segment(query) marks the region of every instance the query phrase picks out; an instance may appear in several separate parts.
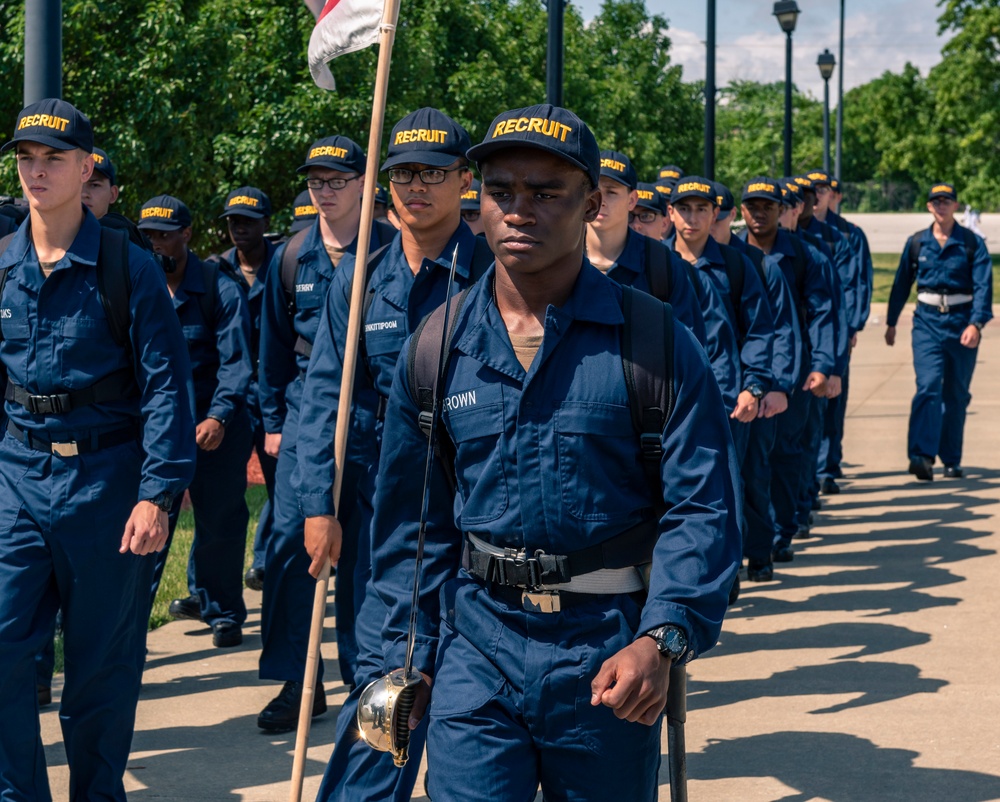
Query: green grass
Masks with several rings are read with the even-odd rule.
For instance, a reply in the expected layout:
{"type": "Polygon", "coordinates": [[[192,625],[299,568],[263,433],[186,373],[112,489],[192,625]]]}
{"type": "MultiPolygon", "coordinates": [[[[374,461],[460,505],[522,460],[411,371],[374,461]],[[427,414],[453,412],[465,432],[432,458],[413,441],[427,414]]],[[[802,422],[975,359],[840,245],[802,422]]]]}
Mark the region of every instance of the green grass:
{"type": "MultiPolygon", "coordinates": [[[[900,254],[878,253],[872,255],[874,270],[873,302],[887,302],[899,263],[900,254]]],[[[1000,298],[1000,254],[991,254],[993,270],[994,299],[1000,298]]],[[[915,301],[916,295],[916,286],[914,286],[909,300],[915,301]]]]}
{"type": "MultiPolygon", "coordinates": [[[[168,607],[172,599],[189,596],[186,573],[189,553],[193,538],[194,516],[189,509],[181,512],[170,549],[158,592],[149,621],[149,630],[155,629],[172,620],[168,613],[168,607]]],[[[246,542],[244,571],[250,566],[252,559],[253,541],[260,512],[267,498],[265,486],[249,486],[246,497],[250,513],[246,542]]],[[[60,674],[63,670],[63,658],[62,637],[58,636],[55,642],[55,671],[60,674]]]]}

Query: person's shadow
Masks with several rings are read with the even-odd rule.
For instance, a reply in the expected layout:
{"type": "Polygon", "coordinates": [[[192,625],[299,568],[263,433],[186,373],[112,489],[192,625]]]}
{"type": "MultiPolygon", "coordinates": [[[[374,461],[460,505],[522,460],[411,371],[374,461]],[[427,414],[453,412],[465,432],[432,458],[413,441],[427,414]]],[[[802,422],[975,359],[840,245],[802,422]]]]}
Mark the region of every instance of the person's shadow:
{"type": "MultiPolygon", "coordinates": [[[[835,802],[911,802],[915,800],[947,800],[951,802],[984,802],[1000,799],[1000,777],[972,771],[920,767],[913,764],[920,755],[913,751],[880,747],[866,739],[847,734],[824,732],[785,732],[728,740],[712,740],[702,753],[689,754],[687,758],[689,776],[708,781],[737,778],[773,778],[798,792],[783,796],[775,802],[807,802],[818,798],[835,802]]],[[[669,785],[665,756],[660,773],[660,785],[669,785]]]]}

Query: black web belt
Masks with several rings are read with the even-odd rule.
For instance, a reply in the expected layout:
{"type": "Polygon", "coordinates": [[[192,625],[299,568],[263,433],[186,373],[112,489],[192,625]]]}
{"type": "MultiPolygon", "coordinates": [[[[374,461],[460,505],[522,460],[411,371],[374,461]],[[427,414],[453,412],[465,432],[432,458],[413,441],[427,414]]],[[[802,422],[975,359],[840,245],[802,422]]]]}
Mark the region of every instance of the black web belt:
{"type": "Polygon", "coordinates": [[[8,380],[4,394],[4,400],[18,404],[34,415],[54,415],[65,414],[75,409],[92,404],[123,400],[137,396],[133,369],[127,368],[115,372],[105,377],[86,388],[51,394],[34,394],[8,380]]]}
{"type": "Polygon", "coordinates": [[[100,433],[93,432],[79,438],[55,441],[47,435],[22,429],[11,420],[7,421],[7,432],[12,436],[31,449],[66,457],[108,448],[138,439],[140,430],[138,424],[100,433]]]}

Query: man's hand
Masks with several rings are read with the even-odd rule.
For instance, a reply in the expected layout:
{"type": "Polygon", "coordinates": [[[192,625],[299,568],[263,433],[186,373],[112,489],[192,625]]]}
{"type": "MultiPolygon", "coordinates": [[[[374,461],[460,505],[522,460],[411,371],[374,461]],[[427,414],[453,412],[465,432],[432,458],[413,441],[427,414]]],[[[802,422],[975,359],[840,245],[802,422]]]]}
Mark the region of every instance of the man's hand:
{"type": "Polygon", "coordinates": [[[321,571],[324,560],[328,557],[332,566],[336,564],[340,556],[342,541],[342,527],[333,515],[306,517],[304,527],[305,547],[312,560],[308,570],[311,576],[317,578],[321,571]]]}
{"type": "Polygon", "coordinates": [[[264,449],[266,454],[274,458],[278,458],[282,436],[280,432],[278,433],[265,433],[264,449]]]}
{"type": "Polygon", "coordinates": [[[821,373],[814,371],[809,374],[803,387],[803,390],[812,392],[814,396],[822,398],[826,396],[827,384],[827,376],[821,373]]]}
{"type": "Polygon", "coordinates": [[[827,383],[826,398],[830,399],[838,397],[842,392],[842,378],[838,376],[830,376],[827,383]]]}
{"type": "Polygon", "coordinates": [[[222,442],[225,432],[225,426],[220,422],[212,418],[207,418],[196,426],[196,443],[202,450],[209,451],[216,450],[222,442]]]}
{"type": "Polygon", "coordinates": [[[149,501],[140,501],[134,508],[126,524],[120,546],[119,552],[124,554],[130,551],[139,556],[161,551],[165,546],[168,535],[168,514],[149,501]]]}
{"type": "Polygon", "coordinates": [[[743,390],[738,396],[736,406],[730,416],[730,418],[735,419],[743,423],[751,422],[757,415],[758,407],[758,400],[747,390],[743,390]]]}
{"type": "Polygon", "coordinates": [[[592,694],[591,705],[596,706],[602,704],[612,709],[618,718],[651,726],[656,723],[666,704],[671,662],[660,653],[653,638],[642,636],[604,662],[591,684],[592,694]]]}
{"type": "Polygon", "coordinates": [[[771,391],[766,394],[761,401],[760,408],[759,417],[770,418],[787,410],[788,406],[788,400],[787,396],[784,392],[776,391],[771,391]]]}
{"type": "Polygon", "coordinates": [[[851,336],[850,343],[850,350],[852,353],[857,344],[858,339],[858,335],[856,332],[851,336]]]}
{"type": "Polygon", "coordinates": [[[888,346],[894,346],[896,337],[896,326],[887,326],[884,337],[885,341],[888,346]]]}
{"type": "Polygon", "coordinates": [[[407,723],[410,730],[416,729],[425,713],[431,696],[431,689],[433,682],[432,678],[423,672],[420,672],[423,681],[420,685],[416,686],[416,693],[413,707],[409,716],[407,723]]]}
{"type": "Polygon", "coordinates": [[[971,324],[965,328],[960,338],[960,343],[965,347],[972,349],[979,346],[981,338],[981,332],[976,326],[971,324]]]}

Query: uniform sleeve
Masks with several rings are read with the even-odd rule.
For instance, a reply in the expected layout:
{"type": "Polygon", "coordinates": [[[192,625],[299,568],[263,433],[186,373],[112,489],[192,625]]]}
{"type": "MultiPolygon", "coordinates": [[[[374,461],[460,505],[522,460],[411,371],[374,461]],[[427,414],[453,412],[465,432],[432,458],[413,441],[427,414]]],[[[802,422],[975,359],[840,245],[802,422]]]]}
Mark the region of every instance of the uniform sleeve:
{"type": "Polygon", "coordinates": [[[834,364],[830,375],[843,376],[847,368],[849,357],[850,330],[848,320],[848,307],[840,272],[832,261],[818,250],[814,255],[823,266],[826,282],[829,288],[833,306],[835,322],[834,343],[834,364]]]}
{"type": "Polygon", "coordinates": [[[890,294],[886,321],[888,327],[895,327],[902,310],[909,298],[916,276],[914,268],[910,261],[909,254],[913,237],[911,236],[907,240],[902,253],[890,294]]]}
{"type": "MultiPolygon", "coordinates": [[[[407,358],[398,359],[388,403],[372,527],[372,574],[375,587],[388,610],[383,629],[385,668],[387,672],[404,666],[422,497],[423,479],[428,442],[418,425],[418,406],[410,396],[407,358]]],[[[440,616],[439,596],[442,585],[458,573],[462,548],[462,535],[455,525],[454,502],[441,461],[436,459],[429,484],[429,499],[413,662],[416,669],[432,675],[437,648],[440,616]]],[[[409,353],[411,337],[402,349],[404,355],[409,353]]]]}
{"type": "Polygon", "coordinates": [[[861,271],[859,277],[860,288],[858,301],[860,306],[858,321],[858,331],[863,330],[869,317],[871,302],[873,295],[874,269],[869,243],[864,231],[859,227],[854,228],[857,235],[861,250],[861,271]]]}
{"type": "Polygon", "coordinates": [[[977,248],[973,263],[973,312],[970,322],[984,324],[992,319],[992,298],[993,280],[992,261],[983,239],[976,234],[977,248]]]}
{"type": "MultiPolygon", "coordinates": [[[[190,400],[191,370],[187,346],[161,270],[150,258],[144,257],[132,276],[130,341],[133,349],[143,422],[143,448],[146,455],[143,464],[138,500],[154,497],[164,492],[179,496],[190,483],[194,474],[196,447],[192,404],[190,400]]],[[[130,261],[135,259],[139,249],[133,246],[130,250],[130,261]]]]}
{"type": "Polygon", "coordinates": [[[811,352],[810,371],[822,373],[827,376],[833,375],[837,363],[836,350],[836,340],[838,333],[837,309],[836,309],[827,270],[821,260],[805,245],[807,260],[805,279],[805,301],[811,352]]]}
{"type": "Polygon", "coordinates": [[[848,342],[857,330],[859,305],[858,300],[858,277],[860,270],[860,264],[859,255],[853,247],[849,236],[833,227],[836,236],[833,254],[833,263],[838,277],[843,299],[843,321],[846,326],[846,338],[848,342]]]}
{"type": "Polygon", "coordinates": [[[686,263],[673,250],[669,250],[670,266],[672,272],[671,293],[669,301],[676,318],[688,327],[702,346],[706,345],[707,337],[702,308],[700,303],[686,263]]]}
{"type": "Polygon", "coordinates": [[[349,299],[354,263],[352,255],[345,255],[329,286],[315,339],[303,390],[297,446],[297,464],[293,477],[301,511],[307,517],[335,514],[332,493],[335,475],[335,438],[343,368],[343,353],[346,341],[349,312],[349,299]]]}
{"type": "Polygon", "coordinates": [[[795,388],[801,372],[801,359],[802,345],[794,298],[781,270],[774,264],[765,262],[765,275],[769,300],[775,331],[772,364],[773,382],[772,389],[790,395],[795,388]]]}
{"type": "Polygon", "coordinates": [[[225,425],[229,424],[238,408],[246,402],[252,370],[250,354],[251,329],[249,309],[242,291],[236,283],[220,273],[217,277],[218,289],[215,306],[215,332],[219,359],[218,380],[207,415],[218,420],[225,425]]]}
{"type": "Polygon", "coordinates": [[[693,336],[678,324],[675,328],[674,378],[677,402],[663,432],[661,470],[666,511],[660,521],[660,535],[653,555],[648,596],[637,632],[643,633],[665,624],[675,624],[686,631],[693,656],[702,654],[715,646],[741,558],[742,548],[736,501],[738,470],[722,395],[703,349],[696,347],[693,336]]]}
{"type": "Polygon", "coordinates": [[[271,262],[265,280],[261,316],[261,330],[258,380],[262,418],[265,432],[272,434],[281,432],[287,408],[285,398],[286,387],[297,377],[297,367],[294,349],[296,338],[281,278],[281,264],[286,245],[277,248],[271,262]]]}
{"type": "Polygon", "coordinates": [[[773,357],[774,321],[765,289],[754,266],[745,255],[741,255],[744,272],[744,281],[740,313],[742,318],[740,326],[744,336],[740,355],[743,372],[742,390],[753,384],[758,384],[766,391],[770,389],[773,383],[772,361],[773,357]]]}

